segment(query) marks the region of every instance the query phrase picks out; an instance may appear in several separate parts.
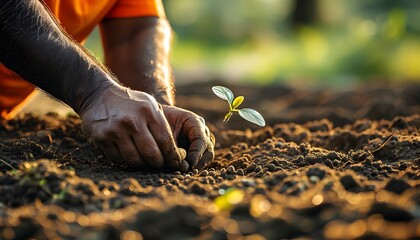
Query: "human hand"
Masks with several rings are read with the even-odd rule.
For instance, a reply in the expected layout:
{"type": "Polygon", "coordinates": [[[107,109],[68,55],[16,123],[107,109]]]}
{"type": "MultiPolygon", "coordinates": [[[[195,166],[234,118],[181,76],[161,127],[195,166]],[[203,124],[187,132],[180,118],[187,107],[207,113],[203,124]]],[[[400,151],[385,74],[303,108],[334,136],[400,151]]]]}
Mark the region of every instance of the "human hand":
{"type": "Polygon", "coordinates": [[[174,138],[177,142],[178,146],[187,150],[186,160],[190,169],[197,169],[201,170],[203,168],[214,159],[214,138],[207,127],[203,118],[193,112],[180,108],[166,105],[162,105],[163,111],[169,124],[172,129],[174,138]]]}
{"type": "Polygon", "coordinates": [[[139,167],[153,167],[157,168],[167,166],[175,170],[180,170],[185,169],[186,162],[183,163],[175,143],[170,126],[166,119],[161,106],[152,96],[146,93],[132,90],[114,85],[105,90],[92,101],[88,105],[80,115],[82,120],[82,129],[86,137],[92,141],[96,147],[102,150],[107,157],[115,162],[124,161],[131,165],[139,167]]]}

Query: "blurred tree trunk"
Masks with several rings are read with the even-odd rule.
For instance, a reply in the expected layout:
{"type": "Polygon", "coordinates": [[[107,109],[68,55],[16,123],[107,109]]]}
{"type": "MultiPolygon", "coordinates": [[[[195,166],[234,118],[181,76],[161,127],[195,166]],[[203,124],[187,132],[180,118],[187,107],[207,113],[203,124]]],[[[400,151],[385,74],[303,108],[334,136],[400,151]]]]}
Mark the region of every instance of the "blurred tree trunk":
{"type": "Polygon", "coordinates": [[[316,22],[318,17],[317,14],[317,9],[318,1],[316,0],[295,0],[295,4],[292,17],[292,25],[293,27],[297,27],[300,25],[312,25],[316,22]]]}

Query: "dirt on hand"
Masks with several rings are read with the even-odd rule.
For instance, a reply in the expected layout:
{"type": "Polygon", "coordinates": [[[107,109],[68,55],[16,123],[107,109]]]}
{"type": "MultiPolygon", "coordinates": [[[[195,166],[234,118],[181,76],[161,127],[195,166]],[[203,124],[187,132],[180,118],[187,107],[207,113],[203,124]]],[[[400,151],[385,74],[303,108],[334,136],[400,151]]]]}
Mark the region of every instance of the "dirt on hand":
{"type": "Polygon", "coordinates": [[[61,117],[53,113],[37,117],[26,115],[10,121],[3,120],[0,129],[0,239],[234,239],[275,239],[307,237],[317,239],[420,239],[420,84],[395,85],[373,85],[350,90],[308,90],[279,85],[266,87],[244,86],[228,86],[235,92],[247,97],[249,107],[256,109],[265,117],[268,126],[259,128],[234,115],[228,124],[222,123],[227,103],[213,96],[209,82],[178,87],[178,105],[196,112],[203,116],[216,138],[216,159],[200,172],[196,170],[187,173],[150,170],[142,171],[108,161],[102,154],[87,142],[80,130],[80,119],[75,116],[61,117]]]}

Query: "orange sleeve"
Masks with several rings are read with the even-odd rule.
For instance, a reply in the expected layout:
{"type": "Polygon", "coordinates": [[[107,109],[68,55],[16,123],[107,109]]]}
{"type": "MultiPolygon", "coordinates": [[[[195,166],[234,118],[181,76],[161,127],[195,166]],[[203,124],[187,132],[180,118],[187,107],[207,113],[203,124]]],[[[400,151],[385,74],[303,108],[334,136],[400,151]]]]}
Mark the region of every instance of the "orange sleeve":
{"type": "Polygon", "coordinates": [[[79,42],[81,42],[86,38],[96,25],[102,21],[102,20],[107,14],[116,4],[118,0],[46,0],[41,0],[46,4],[53,14],[59,21],[66,31],[68,33],[76,40],[79,42]]]}
{"type": "Polygon", "coordinates": [[[105,18],[124,18],[135,17],[152,16],[165,17],[165,14],[162,2],[161,0],[119,0],[108,13],[105,18]]]}
{"type": "MultiPolygon", "coordinates": [[[[41,0],[46,4],[68,33],[79,42],[83,41],[97,24],[101,22],[103,18],[123,18],[149,16],[155,16],[164,18],[165,16],[162,0],[72,0],[41,0]]],[[[20,103],[24,101],[33,92],[34,88],[31,84],[23,80],[16,74],[12,71],[8,69],[0,63],[0,116],[7,118],[12,115],[13,109],[17,109],[20,103]]]]}
{"type": "Polygon", "coordinates": [[[0,62],[0,119],[2,118],[9,119],[13,118],[15,114],[20,110],[19,106],[23,106],[24,99],[30,99],[28,98],[34,91],[34,86],[28,82],[21,79],[20,76],[15,73],[11,70],[7,68],[2,64],[0,62]]]}

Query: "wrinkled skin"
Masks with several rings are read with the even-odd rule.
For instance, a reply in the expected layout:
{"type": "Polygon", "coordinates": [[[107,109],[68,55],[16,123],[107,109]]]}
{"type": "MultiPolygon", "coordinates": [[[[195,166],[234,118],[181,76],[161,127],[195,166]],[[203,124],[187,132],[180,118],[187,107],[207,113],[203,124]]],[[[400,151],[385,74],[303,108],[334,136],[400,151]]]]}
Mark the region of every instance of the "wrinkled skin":
{"type": "MultiPolygon", "coordinates": [[[[164,19],[153,17],[142,17],[140,18],[112,19],[107,19],[102,22],[101,27],[102,36],[104,39],[104,49],[106,62],[112,71],[124,85],[137,90],[146,92],[152,95],[162,106],[164,114],[173,134],[174,144],[179,148],[184,148],[187,152],[186,161],[182,161],[181,170],[192,169],[194,168],[201,169],[214,158],[214,138],[212,138],[203,118],[192,112],[173,106],[175,102],[170,63],[169,58],[171,34],[171,30],[168,22],[164,19]]],[[[166,163],[168,167],[173,160],[168,159],[166,163]]],[[[169,157],[173,158],[173,154],[164,155],[164,158],[169,157]]],[[[161,140],[155,139],[157,143],[161,140]]]]}
{"type": "Polygon", "coordinates": [[[107,157],[116,162],[123,160],[134,167],[150,167],[155,168],[168,167],[174,170],[185,171],[192,168],[202,168],[214,158],[213,147],[214,143],[210,139],[210,133],[202,118],[192,112],[172,106],[160,105],[153,97],[146,93],[114,86],[107,89],[92,102],[81,115],[82,121],[82,128],[85,135],[95,146],[102,150],[107,157]],[[185,159],[180,155],[177,146],[183,147],[188,151],[185,159]]]}
{"type": "Polygon", "coordinates": [[[213,149],[214,143],[202,118],[189,111],[174,107],[174,93],[169,59],[170,27],[165,19],[157,17],[147,17],[104,20],[101,25],[106,61],[112,73],[66,34],[64,30],[44,5],[37,0],[0,0],[0,62],[27,80],[70,106],[81,116],[83,132],[107,157],[114,161],[124,161],[136,167],[167,167],[183,171],[194,168],[201,168],[214,158],[213,149]],[[185,148],[186,152],[177,148],[185,148]]]}
{"type": "Polygon", "coordinates": [[[174,138],[177,140],[177,146],[187,149],[187,155],[185,159],[191,168],[201,169],[205,167],[208,163],[214,159],[214,149],[215,139],[205,124],[204,118],[190,111],[173,106],[163,105],[163,110],[167,120],[172,128],[174,138]]]}
{"type": "Polygon", "coordinates": [[[147,165],[158,168],[165,165],[173,167],[178,167],[181,162],[170,128],[161,107],[153,97],[146,93],[118,87],[112,87],[107,89],[94,101],[90,105],[85,112],[81,114],[83,132],[94,144],[104,152],[109,159],[117,162],[123,160],[134,166],[143,167],[147,165]]]}

